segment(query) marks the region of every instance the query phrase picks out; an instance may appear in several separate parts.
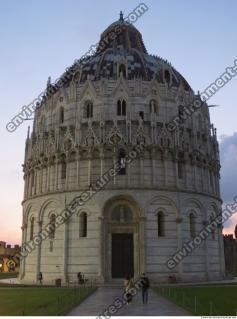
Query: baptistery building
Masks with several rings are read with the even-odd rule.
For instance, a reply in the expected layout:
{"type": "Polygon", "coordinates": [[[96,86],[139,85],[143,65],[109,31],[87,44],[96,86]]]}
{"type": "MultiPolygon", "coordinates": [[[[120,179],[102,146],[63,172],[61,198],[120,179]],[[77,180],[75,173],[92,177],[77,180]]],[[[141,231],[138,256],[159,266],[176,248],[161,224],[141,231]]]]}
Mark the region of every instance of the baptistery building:
{"type": "Polygon", "coordinates": [[[176,263],[171,267],[166,263],[181,250],[184,244],[193,240],[217,216],[221,214],[219,179],[220,164],[216,131],[210,121],[208,104],[204,103],[189,116],[184,116],[186,107],[197,97],[187,81],[168,61],[147,52],[141,33],[132,25],[125,22],[121,13],[119,20],[110,25],[102,34],[97,50],[77,61],[65,71],[60,79],[53,84],[49,79],[45,93],[36,107],[33,126],[26,139],[25,159],[23,167],[25,184],[23,206],[22,245],[29,243],[47,227],[51,224],[49,235],[35,246],[29,254],[21,260],[20,279],[24,282],[37,282],[38,274],[42,273],[44,283],[50,283],[59,278],[65,283],[75,281],[79,271],[87,278],[102,283],[117,281],[129,274],[136,278],[145,271],[152,282],[167,282],[172,275],[180,281],[195,281],[219,279],[225,275],[222,233],[222,227],[213,228],[209,236],[182,258],[176,258],[176,263]],[[66,221],[56,228],[55,221],[67,205],[86,190],[93,192],[93,196],[66,221]],[[119,165],[118,173],[111,175],[99,190],[96,185],[98,180],[115,165],[119,165]],[[170,125],[175,118],[178,125],[170,125]]]}

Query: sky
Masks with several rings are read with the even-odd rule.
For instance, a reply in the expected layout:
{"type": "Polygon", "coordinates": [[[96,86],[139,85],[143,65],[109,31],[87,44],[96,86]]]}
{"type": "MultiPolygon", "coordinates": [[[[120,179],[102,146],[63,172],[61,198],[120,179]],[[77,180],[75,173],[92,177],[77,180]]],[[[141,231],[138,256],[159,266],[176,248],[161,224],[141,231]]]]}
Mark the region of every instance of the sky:
{"type": "MultiPolygon", "coordinates": [[[[11,244],[20,243],[21,235],[23,184],[22,166],[24,158],[24,147],[27,130],[30,121],[26,121],[13,133],[6,132],[6,124],[20,111],[22,106],[28,104],[45,89],[48,76],[52,77],[52,82],[62,74],[66,68],[88,51],[90,46],[97,43],[101,34],[109,24],[117,20],[121,9],[127,15],[138,5],[139,1],[83,0],[43,0],[39,1],[21,0],[0,0],[0,108],[1,112],[0,125],[1,160],[0,173],[0,198],[1,202],[0,211],[0,240],[4,240],[11,244]]],[[[158,55],[168,60],[187,80],[195,92],[203,90],[225,71],[226,67],[232,66],[237,58],[237,21],[236,16],[237,2],[233,0],[226,1],[158,0],[144,1],[149,9],[135,24],[136,28],[142,33],[144,42],[149,53],[158,55]]],[[[209,104],[218,104],[219,107],[211,108],[211,119],[217,129],[218,138],[220,142],[221,172],[221,188],[223,203],[231,202],[237,191],[237,129],[236,125],[237,113],[237,77],[235,77],[222,88],[209,100],[209,104]]],[[[233,227],[237,222],[237,214],[226,224],[225,233],[233,233],[233,227]]]]}

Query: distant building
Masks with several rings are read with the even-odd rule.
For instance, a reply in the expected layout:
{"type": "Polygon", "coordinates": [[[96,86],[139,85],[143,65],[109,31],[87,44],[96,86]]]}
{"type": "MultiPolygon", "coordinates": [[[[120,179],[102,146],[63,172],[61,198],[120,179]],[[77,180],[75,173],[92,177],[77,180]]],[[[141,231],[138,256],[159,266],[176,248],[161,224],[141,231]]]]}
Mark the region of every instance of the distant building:
{"type": "Polygon", "coordinates": [[[224,235],[224,248],[225,260],[226,270],[226,274],[230,274],[236,276],[237,276],[237,239],[232,235],[224,235]]]}
{"type": "Polygon", "coordinates": [[[20,249],[19,245],[15,245],[14,247],[11,247],[11,245],[6,245],[6,242],[2,241],[0,241],[0,272],[18,272],[19,270],[19,263],[16,262],[16,258],[15,257],[13,261],[13,257],[20,249]]]}

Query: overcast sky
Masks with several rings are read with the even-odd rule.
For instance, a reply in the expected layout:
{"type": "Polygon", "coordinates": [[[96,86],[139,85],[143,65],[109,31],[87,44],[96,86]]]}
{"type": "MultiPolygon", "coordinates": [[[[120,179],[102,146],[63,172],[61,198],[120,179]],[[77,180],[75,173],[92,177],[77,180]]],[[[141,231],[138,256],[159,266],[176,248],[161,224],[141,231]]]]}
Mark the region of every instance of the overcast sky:
{"type": "MultiPolygon", "coordinates": [[[[118,19],[120,9],[124,11],[125,17],[140,3],[133,0],[112,1],[108,0],[93,1],[69,0],[8,1],[0,0],[0,90],[1,116],[0,129],[1,153],[0,180],[1,185],[0,230],[0,240],[5,240],[10,243],[19,243],[21,235],[21,219],[22,213],[21,204],[23,193],[22,165],[24,154],[24,146],[28,122],[27,121],[13,133],[7,132],[5,128],[8,121],[18,113],[23,105],[28,104],[45,88],[48,76],[52,76],[52,81],[62,74],[66,67],[70,66],[76,58],[80,58],[89,48],[93,44],[97,43],[102,32],[109,24],[118,19]]],[[[236,17],[237,7],[237,2],[233,0],[225,1],[194,1],[186,0],[160,1],[144,1],[150,9],[137,21],[136,26],[143,36],[144,42],[149,53],[158,55],[170,61],[175,67],[188,81],[195,92],[204,90],[208,85],[224,72],[226,67],[233,65],[237,55],[237,21],[236,17]]],[[[237,110],[237,78],[233,78],[230,82],[209,100],[209,104],[217,104],[221,107],[211,108],[211,120],[217,128],[218,137],[220,144],[222,171],[221,169],[221,187],[223,202],[231,201],[237,193],[237,130],[236,126],[237,110]]],[[[233,225],[237,223],[237,219],[235,215],[227,224],[224,232],[232,232],[233,225]]]]}

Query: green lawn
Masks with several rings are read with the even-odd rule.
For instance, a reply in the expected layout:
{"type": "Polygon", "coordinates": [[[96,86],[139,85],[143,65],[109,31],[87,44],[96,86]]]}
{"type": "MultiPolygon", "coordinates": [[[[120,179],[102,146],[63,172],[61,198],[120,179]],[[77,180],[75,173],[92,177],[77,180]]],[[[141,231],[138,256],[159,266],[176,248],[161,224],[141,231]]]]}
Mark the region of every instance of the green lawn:
{"type": "Polygon", "coordinates": [[[68,311],[81,302],[95,290],[89,287],[75,288],[61,288],[51,287],[53,288],[45,287],[0,287],[0,299],[1,303],[0,310],[0,316],[13,316],[17,315],[19,316],[23,315],[30,316],[42,316],[63,315],[67,313],[68,311]]]}
{"type": "Polygon", "coordinates": [[[15,278],[18,276],[18,273],[12,272],[8,273],[0,273],[0,279],[15,278]]]}
{"type": "Polygon", "coordinates": [[[154,290],[160,294],[173,302],[179,306],[189,311],[193,315],[197,315],[201,316],[208,315],[224,316],[237,315],[237,285],[218,285],[208,285],[210,286],[204,285],[206,286],[168,286],[164,287],[154,288],[154,290]]]}

